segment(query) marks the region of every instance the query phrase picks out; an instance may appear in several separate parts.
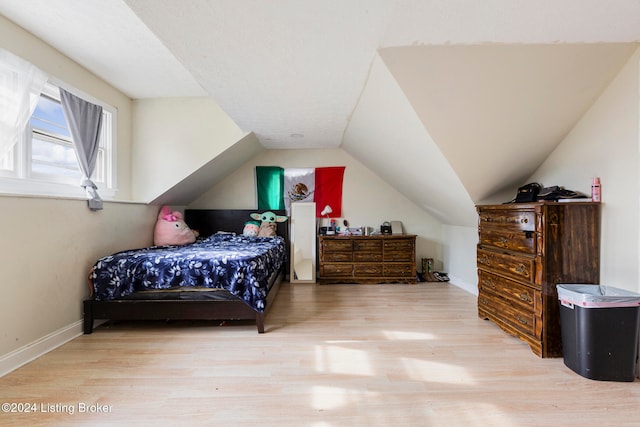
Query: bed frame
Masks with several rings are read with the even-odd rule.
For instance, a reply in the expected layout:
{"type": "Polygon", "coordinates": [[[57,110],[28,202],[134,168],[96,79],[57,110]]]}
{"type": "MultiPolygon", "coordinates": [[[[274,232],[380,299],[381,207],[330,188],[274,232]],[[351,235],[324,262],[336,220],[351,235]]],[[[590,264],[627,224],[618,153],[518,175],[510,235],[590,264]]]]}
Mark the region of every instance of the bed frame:
{"type": "MultiPolygon", "coordinates": [[[[280,272],[274,276],[267,299],[266,311],[262,313],[257,312],[240,299],[211,300],[167,299],[128,299],[104,301],[97,301],[90,299],[84,301],[84,333],[89,334],[93,332],[94,320],[98,319],[119,320],[255,320],[258,332],[263,334],[265,330],[264,323],[265,315],[276,297],[280,284],[288,273],[289,245],[289,221],[277,224],[277,233],[285,238],[287,257],[280,272]]],[[[257,210],[209,210],[187,209],[185,213],[185,222],[193,229],[199,231],[201,236],[208,236],[218,231],[227,231],[242,233],[245,222],[251,219],[249,214],[257,210]]],[[[286,211],[273,211],[279,215],[286,215],[286,211]]]]}

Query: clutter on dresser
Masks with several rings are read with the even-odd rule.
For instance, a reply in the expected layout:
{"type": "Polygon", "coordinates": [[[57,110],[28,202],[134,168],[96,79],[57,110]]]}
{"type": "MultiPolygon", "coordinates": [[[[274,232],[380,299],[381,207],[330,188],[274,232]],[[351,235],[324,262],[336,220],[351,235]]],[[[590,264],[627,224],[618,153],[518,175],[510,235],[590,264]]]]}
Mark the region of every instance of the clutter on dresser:
{"type": "Polygon", "coordinates": [[[544,187],[541,184],[533,182],[518,188],[516,196],[511,200],[503,204],[520,203],[531,203],[539,201],[591,201],[592,197],[578,191],[566,189],[564,187],[555,185],[554,186],[544,187]]]}
{"type": "Polygon", "coordinates": [[[601,187],[600,178],[595,176],[592,180],[591,194],[591,198],[593,202],[601,202],[601,187]]]}
{"type": "Polygon", "coordinates": [[[322,235],[335,235],[335,229],[329,226],[321,226],[319,229],[319,234],[322,235]]]}
{"type": "Polygon", "coordinates": [[[384,235],[388,235],[392,234],[392,229],[391,224],[389,221],[385,221],[380,227],[380,233],[384,235]]]}
{"type": "Polygon", "coordinates": [[[562,199],[585,199],[582,201],[589,201],[590,197],[583,193],[571,190],[568,190],[563,187],[559,186],[553,186],[549,187],[546,187],[540,190],[537,199],[539,201],[558,201],[562,199]]]}
{"type": "Polygon", "coordinates": [[[364,235],[363,227],[352,227],[350,228],[346,228],[342,234],[341,232],[342,235],[351,236],[357,236],[364,235]]]}
{"type": "Polygon", "coordinates": [[[328,224],[319,228],[319,235],[336,235],[336,220],[332,218],[330,220],[329,216],[333,211],[330,205],[326,205],[320,213],[325,219],[328,224]]]}
{"type": "Polygon", "coordinates": [[[542,188],[541,184],[534,182],[518,188],[517,193],[515,199],[515,203],[531,202],[535,201],[539,193],[542,188]]]}

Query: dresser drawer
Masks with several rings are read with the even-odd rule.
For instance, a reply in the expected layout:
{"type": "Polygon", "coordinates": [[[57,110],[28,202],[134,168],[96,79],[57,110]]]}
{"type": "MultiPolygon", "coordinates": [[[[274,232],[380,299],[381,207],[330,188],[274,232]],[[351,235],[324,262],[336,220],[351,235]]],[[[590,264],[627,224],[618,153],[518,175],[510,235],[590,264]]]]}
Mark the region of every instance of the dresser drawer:
{"type": "Polygon", "coordinates": [[[526,309],[530,310],[535,313],[541,314],[541,302],[540,293],[535,291],[533,288],[519,283],[490,273],[479,269],[479,291],[498,296],[510,301],[510,303],[519,305],[526,309]]]}
{"type": "Polygon", "coordinates": [[[541,328],[536,328],[536,316],[533,310],[523,308],[517,305],[512,305],[508,301],[487,292],[480,291],[478,298],[478,308],[491,315],[493,319],[506,323],[511,327],[520,331],[532,337],[539,338],[540,334],[541,328]]]}
{"type": "Polygon", "coordinates": [[[348,277],[353,276],[353,264],[347,263],[325,263],[320,266],[320,275],[323,277],[333,277],[346,276],[348,277]]]}
{"type": "Polygon", "coordinates": [[[378,277],[382,276],[383,269],[381,264],[376,264],[362,263],[360,264],[354,264],[354,276],[361,277],[369,277],[371,276],[378,277]]]}
{"type": "Polygon", "coordinates": [[[382,253],[382,241],[379,239],[374,239],[370,239],[354,240],[353,243],[353,250],[356,251],[371,252],[375,252],[382,253]]]}
{"type": "Polygon", "coordinates": [[[353,252],[322,252],[322,261],[327,262],[353,262],[353,252]]]}
{"type": "Polygon", "coordinates": [[[535,215],[535,211],[531,210],[521,210],[509,209],[501,210],[497,209],[485,210],[479,209],[479,226],[482,227],[488,226],[493,227],[498,227],[501,229],[506,230],[535,231],[536,227],[535,215]]]}
{"type": "Polygon", "coordinates": [[[536,276],[536,257],[519,256],[500,253],[482,249],[478,249],[477,254],[477,258],[478,268],[489,271],[531,284],[540,284],[540,280],[536,276]]]}
{"type": "Polygon", "coordinates": [[[368,252],[358,251],[353,253],[353,262],[381,262],[383,257],[381,252],[368,252]]]}
{"type": "Polygon", "coordinates": [[[353,240],[353,262],[378,262],[382,261],[382,242],[378,239],[366,240],[353,240]]]}
{"type": "Polygon", "coordinates": [[[414,257],[413,252],[390,251],[385,251],[383,260],[386,262],[411,262],[414,257]]]}
{"type": "Polygon", "coordinates": [[[398,240],[390,240],[384,242],[384,261],[391,262],[412,262],[414,257],[414,240],[404,239],[400,239],[398,240]]]}
{"type": "Polygon", "coordinates": [[[329,239],[325,240],[322,240],[322,247],[321,249],[325,251],[329,251],[333,252],[334,251],[351,252],[353,249],[352,241],[345,239],[329,239]]]}
{"type": "Polygon", "coordinates": [[[383,275],[386,277],[410,277],[415,276],[415,270],[413,264],[408,263],[406,264],[383,264],[383,275]]]}
{"type": "Polygon", "coordinates": [[[390,240],[384,240],[384,247],[385,251],[413,251],[414,245],[414,239],[394,239],[390,240]]]}
{"type": "Polygon", "coordinates": [[[479,239],[481,247],[493,247],[500,249],[524,253],[534,255],[537,253],[536,243],[537,243],[536,233],[529,231],[513,231],[485,228],[480,228],[479,239]]]}

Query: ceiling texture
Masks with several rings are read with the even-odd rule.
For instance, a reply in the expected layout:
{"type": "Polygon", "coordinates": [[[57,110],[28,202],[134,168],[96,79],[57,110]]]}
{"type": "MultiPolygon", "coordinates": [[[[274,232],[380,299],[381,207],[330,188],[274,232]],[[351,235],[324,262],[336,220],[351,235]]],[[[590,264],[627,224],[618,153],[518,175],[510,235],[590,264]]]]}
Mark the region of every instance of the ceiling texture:
{"type": "Polygon", "coordinates": [[[640,42],[640,0],[536,0],[327,0],[323,1],[289,0],[0,0],[0,13],[43,40],[134,99],[210,95],[245,132],[254,132],[261,144],[268,149],[342,147],[416,203],[447,224],[475,225],[474,203],[522,184],[555,148],[618,73],[640,42]]]}

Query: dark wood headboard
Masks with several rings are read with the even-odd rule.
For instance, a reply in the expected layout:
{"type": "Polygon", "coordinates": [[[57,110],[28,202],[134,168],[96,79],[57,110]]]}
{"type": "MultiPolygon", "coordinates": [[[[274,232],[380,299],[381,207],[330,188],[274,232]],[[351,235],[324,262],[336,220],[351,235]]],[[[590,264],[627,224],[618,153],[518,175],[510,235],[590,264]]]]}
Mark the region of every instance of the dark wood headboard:
{"type": "MultiPolygon", "coordinates": [[[[246,222],[252,220],[250,214],[258,211],[257,210],[233,209],[185,209],[185,222],[193,229],[199,231],[202,237],[206,237],[219,231],[234,232],[237,234],[242,234],[246,222]]],[[[289,238],[289,222],[277,223],[277,234],[284,237],[288,242],[289,238]]],[[[286,212],[282,210],[273,211],[278,215],[287,216],[286,212]]]]}
{"type": "MultiPolygon", "coordinates": [[[[252,220],[250,214],[259,211],[255,209],[186,209],[184,217],[186,223],[194,230],[198,230],[201,237],[207,237],[219,231],[234,232],[237,234],[242,234],[246,222],[252,220]]],[[[277,234],[285,239],[286,245],[287,259],[289,259],[290,246],[289,227],[289,220],[277,224],[277,234]]],[[[285,210],[275,210],[274,213],[283,216],[288,216],[285,210]]]]}

